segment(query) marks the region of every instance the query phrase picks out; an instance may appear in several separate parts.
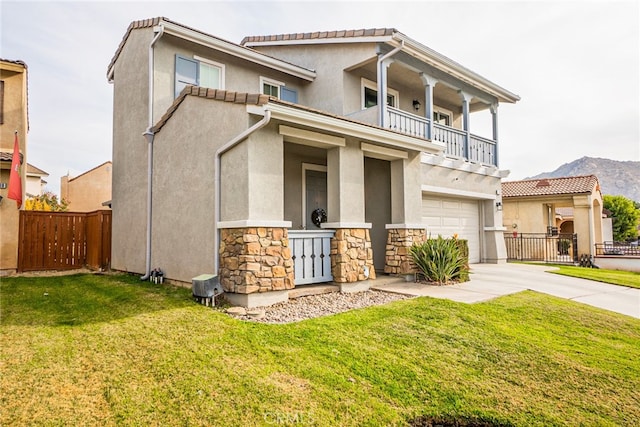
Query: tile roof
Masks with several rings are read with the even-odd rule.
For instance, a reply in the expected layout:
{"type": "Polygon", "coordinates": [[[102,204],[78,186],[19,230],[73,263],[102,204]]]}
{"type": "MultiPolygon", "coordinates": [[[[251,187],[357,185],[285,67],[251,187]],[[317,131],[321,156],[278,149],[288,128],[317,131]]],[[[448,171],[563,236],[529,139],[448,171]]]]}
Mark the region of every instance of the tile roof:
{"type": "Polygon", "coordinates": [[[369,37],[376,37],[389,36],[398,31],[394,28],[372,28],[370,29],[342,30],[301,33],[280,34],[276,35],[250,36],[245,37],[240,44],[242,45],[254,43],[277,41],[323,39],[346,38],[369,37]]]}
{"type": "Polygon", "coordinates": [[[593,175],[584,176],[534,179],[529,180],[502,182],[502,198],[515,197],[524,197],[554,195],[583,194],[587,194],[593,192],[594,188],[599,191],[599,185],[597,177],[593,175]]]}
{"type": "MultiPolygon", "coordinates": [[[[0,161],[3,161],[12,162],[12,158],[13,152],[11,151],[4,151],[0,152],[0,161]]],[[[23,153],[20,153],[20,163],[22,164],[24,160],[24,158],[23,153]]]]}

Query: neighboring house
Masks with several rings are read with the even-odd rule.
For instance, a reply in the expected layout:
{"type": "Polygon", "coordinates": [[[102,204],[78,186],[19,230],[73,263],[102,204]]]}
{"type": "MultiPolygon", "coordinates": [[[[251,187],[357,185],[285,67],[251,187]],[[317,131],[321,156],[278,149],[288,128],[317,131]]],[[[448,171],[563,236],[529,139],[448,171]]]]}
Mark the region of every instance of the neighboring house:
{"type": "Polygon", "coordinates": [[[108,161],[74,178],[70,178],[69,175],[61,177],[60,188],[61,194],[61,198],[68,201],[67,210],[74,212],[91,212],[96,210],[105,209],[105,202],[111,201],[112,173],[112,162],[108,161]]]}
{"type": "Polygon", "coordinates": [[[47,182],[44,178],[48,177],[50,175],[48,173],[28,163],[27,162],[26,179],[26,197],[38,196],[43,194],[47,182]]]}
{"type": "Polygon", "coordinates": [[[499,103],[515,103],[519,97],[394,29],[381,29],[246,37],[241,46],[160,17],[131,23],[107,70],[114,88],[112,268],[143,274],[160,267],[168,278],[187,282],[201,273],[217,273],[231,302],[251,306],[285,300],[289,289],[307,283],[333,281],[345,288],[358,286],[380,274],[411,274],[408,247],[430,235],[457,236],[469,240],[470,262],[503,262],[506,258],[501,212],[498,208],[502,172],[498,168],[497,113],[499,103]],[[488,138],[476,136],[470,127],[469,113],[490,110],[494,132],[488,138]]]}
{"type": "Polygon", "coordinates": [[[595,243],[603,243],[605,227],[603,225],[603,203],[598,178],[594,175],[587,176],[535,179],[502,183],[503,217],[504,225],[509,232],[526,233],[543,233],[549,235],[564,233],[577,234],[577,254],[595,254],[595,243]]]}
{"type": "Polygon", "coordinates": [[[0,273],[9,273],[16,270],[19,226],[19,211],[15,201],[7,198],[10,171],[16,130],[18,133],[21,163],[22,196],[23,204],[25,199],[26,163],[27,151],[28,113],[27,84],[27,66],[24,62],[0,59],[0,198],[0,269],[0,273]]]}

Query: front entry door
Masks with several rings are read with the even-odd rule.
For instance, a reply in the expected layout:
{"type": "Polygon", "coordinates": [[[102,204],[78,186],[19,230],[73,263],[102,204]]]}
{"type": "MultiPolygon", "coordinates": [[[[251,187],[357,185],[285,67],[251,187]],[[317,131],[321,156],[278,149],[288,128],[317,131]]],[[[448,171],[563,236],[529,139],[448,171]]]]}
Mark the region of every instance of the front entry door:
{"type": "Polygon", "coordinates": [[[308,230],[319,229],[319,216],[321,219],[324,212],[324,219],[320,222],[326,222],[327,206],[327,176],[326,171],[307,169],[305,171],[305,184],[306,190],[305,199],[305,209],[303,223],[308,230]]]}

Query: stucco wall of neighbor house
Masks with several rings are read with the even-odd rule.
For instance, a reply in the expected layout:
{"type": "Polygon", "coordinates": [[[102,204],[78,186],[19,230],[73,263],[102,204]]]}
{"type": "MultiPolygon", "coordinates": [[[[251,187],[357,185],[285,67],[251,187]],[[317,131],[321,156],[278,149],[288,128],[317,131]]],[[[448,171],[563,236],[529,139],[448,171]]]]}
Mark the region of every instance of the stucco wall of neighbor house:
{"type": "MultiPolygon", "coordinates": [[[[20,65],[10,63],[5,66],[4,62],[0,67],[0,80],[4,81],[3,122],[0,126],[0,149],[5,152],[13,153],[14,139],[14,132],[18,131],[20,151],[23,155],[23,163],[21,169],[22,188],[23,192],[22,198],[24,204],[26,189],[27,141],[28,124],[27,119],[27,70],[20,65]]],[[[0,272],[13,272],[17,267],[17,257],[19,226],[19,212],[15,201],[7,198],[11,162],[2,162],[0,173],[0,183],[6,183],[7,188],[0,190],[0,195],[4,198],[0,204],[0,272]]]]}
{"type": "MultiPolygon", "coordinates": [[[[214,190],[215,186],[215,153],[217,149],[249,126],[245,105],[215,101],[188,95],[171,118],[155,136],[154,147],[152,261],[151,268],[161,268],[167,278],[190,283],[193,277],[205,273],[218,274],[213,271],[214,259],[217,252],[214,246],[215,220],[214,190]]],[[[223,174],[223,185],[229,185],[230,178],[223,174]]],[[[238,199],[242,198],[242,193],[235,193],[238,199]]],[[[226,202],[234,205],[236,199],[226,202]]],[[[227,160],[223,155],[223,164],[227,160]]]]}
{"type": "MultiPolygon", "coordinates": [[[[148,70],[147,61],[149,44],[153,36],[152,28],[132,31],[114,67],[113,98],[114,123],[113,127],[112,230],[112,268],[117,270],[140,273],[144,273],[145,267],[147,201],[147,153],[148,145],[143,135],[148,126],[148,70]]],[[[156,115],[164,113],[156,111],[156,115]]]]}
{"type": "Polygon", "coordinates": [[[529,200],[516,200],[510,201],[507,199],[503,199],[503,223],[509,232],[516,231],[520,233],[547,233],[548,213],[546,204],[539,200],[527,201],[529,200]]]}
{"type": "Polygon", "coordinates": [[[74,178],[70,178],[66,176],[61,177],[61,197],[69,201],[68,210],[75,212],[89,212],[108,208],[102,204],[112,199],[112,162],[105,162],[105,163],[74,178]]]}

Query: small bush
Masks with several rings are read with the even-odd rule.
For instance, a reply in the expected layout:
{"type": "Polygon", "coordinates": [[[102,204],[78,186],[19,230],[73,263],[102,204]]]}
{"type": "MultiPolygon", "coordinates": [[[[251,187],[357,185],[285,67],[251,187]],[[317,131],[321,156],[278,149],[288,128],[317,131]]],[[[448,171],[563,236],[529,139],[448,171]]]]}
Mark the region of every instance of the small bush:
{"type": "Polygon", "coordinates": [[[412,258],[417,267],[427,280],[441,285],[449,283],[453,281],[464,281],[468,280],[468,249],[467,242],[456,238],[446,239],[439,235],[437,239],[429,239],[421,244],[413,245],[410,250],[412,258]]]}

